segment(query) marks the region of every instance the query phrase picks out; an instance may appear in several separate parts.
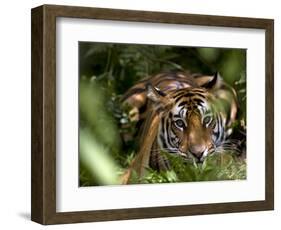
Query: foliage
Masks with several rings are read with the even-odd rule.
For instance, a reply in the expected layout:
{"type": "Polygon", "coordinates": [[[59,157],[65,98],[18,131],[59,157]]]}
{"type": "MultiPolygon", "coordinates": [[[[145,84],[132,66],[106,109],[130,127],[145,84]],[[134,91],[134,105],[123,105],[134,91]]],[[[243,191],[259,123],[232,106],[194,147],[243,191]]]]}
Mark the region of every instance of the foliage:
{"type": "Polygon", "coordinates": [[[245,159],[237,158],[233,153],[229,152],[223,152],[225,153],[216,154],[209,156],[204,162],[199,164],[195,162],[188,162],[179,157],[169,155],[164,153],[168,158],[171,164],[172,170],[165,172],[158,172],[149,168],[146,175],[141,182],[144,183],[157,183],[186,182],[207,181],[228,180],[246,179],[246,163],[245,159]]]}
{"type": "MultiPolygon", "coordinates": [[[[139,128],[133,123],[125,127],[120,124],[128,122],[127,110],[121,107],[121,99],[126,90],[140,80],[146,77],[163,71],[178,70],[188,70],[194,73],[212,74],[219,71],[224,80],[233,86],[237,92],[240,108],[237,122],[232,126],[238,138],[246,133],[246,51],[241,49],[195,48],[172,46],[115,44],[79,42],[79,55],[80,103],[79,107],[80,143],[80,186],[118,184],[118,178],[131,162],[134,156],[137,143],[133,140],[125,146],[120,137],[126,132],[139,128]]],[[[157,172],[151,169],[147,169],[147,175],[140,181],[134,181],[144,183],[153,183],[214,180],[246,179],[246,161],[237,157],[232,153],[227,152],[216,154],[206,159],[203,164],[197,164],[190,162],[185,162],[178,157],[169,159],[172,163],[173,171],[157,172]]]]}

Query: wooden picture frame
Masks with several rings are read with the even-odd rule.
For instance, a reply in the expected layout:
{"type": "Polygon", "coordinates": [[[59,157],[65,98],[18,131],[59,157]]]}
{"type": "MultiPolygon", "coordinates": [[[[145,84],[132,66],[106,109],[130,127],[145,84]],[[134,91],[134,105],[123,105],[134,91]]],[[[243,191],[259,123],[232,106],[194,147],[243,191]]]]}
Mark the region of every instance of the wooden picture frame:
{"type": "Polygon", "coordinates": [[[247,18],[203,15],[136,11],[82,7],[45,5],[32,9],[32,159],[32,189],[31,220],[43,224],[54,224],[132,219],[178,216],[223,213],[265,210],[273,210],[274,206],[274,86],[274,21],[270,19],[247,18]],[[179,24],[224,27],[265,29],[265,36],[266,44],[265,57],[266,63],[265,78],[266,97],[265,101],[266,109],[265,120],[266,128],[265,141],[266,145],[265,156],[265,200],[259,201],[187,205],[137,208],[71,212],[56,212],[56,205],[56,21],[56,17],[64,17],[139,22],[179,24]]]}

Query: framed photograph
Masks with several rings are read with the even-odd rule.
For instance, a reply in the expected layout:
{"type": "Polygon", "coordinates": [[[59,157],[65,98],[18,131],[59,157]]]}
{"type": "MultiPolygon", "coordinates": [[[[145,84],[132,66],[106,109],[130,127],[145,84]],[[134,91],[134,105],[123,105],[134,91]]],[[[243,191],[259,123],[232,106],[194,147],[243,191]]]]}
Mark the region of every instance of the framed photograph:
{"type": "Polygon", "coordinates": [[[274,66],[274,21],[270,19],[247,18],[108,9],[50,5],[43,5],[32,10],[32,192],[31,219],[42,224],[51,224],[132,219],[267,210],[274,209],[274,66]]]}

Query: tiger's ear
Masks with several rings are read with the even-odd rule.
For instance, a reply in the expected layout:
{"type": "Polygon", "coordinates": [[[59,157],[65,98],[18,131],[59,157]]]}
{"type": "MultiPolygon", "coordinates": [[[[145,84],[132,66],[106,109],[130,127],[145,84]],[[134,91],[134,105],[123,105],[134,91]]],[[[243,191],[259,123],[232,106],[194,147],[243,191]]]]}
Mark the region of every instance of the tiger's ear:
{"type": "Polygon", "coordinates": [[[217,71],[214,75],[206,76],[197,77],[195,80],[198,86],[203,87],[207,89],[212,89],[219,88],[221,85],[222,79],[219,73],[217,71]]]}
{"type": "Polygon", "coordinates": [[[163,113],[163,112],[167,112],[170,108],[171,109],[174,103],[174,100],[171,98],[165,93],[159,89],[153,86],[150,83],[146,85],[147,94],[147,98],[152,102],[152,106],[155,110],[155,111],[163,113]]]}
{"type": "Polygon", "coordinates": [[[146,85],[147,97],[148,98],[152,101],[158,103],[156,102],[161,102],[166,95],[166,94],[159,89],[153,86],[149,83],[146,85]]]}

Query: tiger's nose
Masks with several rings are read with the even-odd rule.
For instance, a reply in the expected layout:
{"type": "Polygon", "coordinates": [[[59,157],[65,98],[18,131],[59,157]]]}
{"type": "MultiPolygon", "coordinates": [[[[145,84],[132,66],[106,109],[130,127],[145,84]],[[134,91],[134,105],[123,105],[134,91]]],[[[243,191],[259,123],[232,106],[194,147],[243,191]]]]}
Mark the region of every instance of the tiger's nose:
{"type": "Polygon", "coordinates": [[[194,156],[199,160],[201,159],[206,149],[207,148],[203,145],[194,145],[189,148],[190,153],[194,156]]]}

